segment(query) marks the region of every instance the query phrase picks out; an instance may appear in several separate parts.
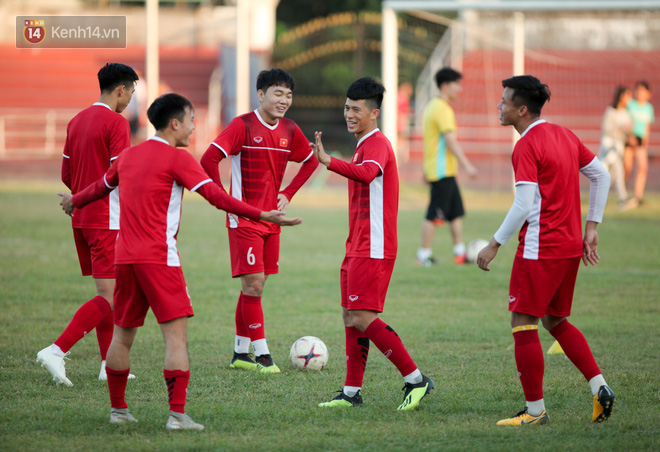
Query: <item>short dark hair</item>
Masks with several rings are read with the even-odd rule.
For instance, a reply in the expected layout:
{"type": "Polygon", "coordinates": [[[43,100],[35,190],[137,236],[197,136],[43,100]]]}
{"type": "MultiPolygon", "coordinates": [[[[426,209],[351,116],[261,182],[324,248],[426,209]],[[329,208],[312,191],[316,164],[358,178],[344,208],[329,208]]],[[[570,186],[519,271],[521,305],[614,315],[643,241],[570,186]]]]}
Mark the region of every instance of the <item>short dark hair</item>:
{"type": "Polygon", "coordinates": [[[285,71],[279,68],[273,68],[269,70],[264,70],[260,72],[257,78],[256,85],[257,90],[267,91],[270,86],[281,86],[289,88],[293,91],[295,88],[295,82],[292,76],[285,71]]]}
{"type": "Polygon", "coordinates": [[[147,111],[147,115],[149,120],[156,130],[162,131],[167,128],[171,119],[175,118],[182,122],[185,115],[185,108],[187,107],[193,111],[193,105],[187,98],[175,93],[169,93],[160,96],[150,105],[147,111]]]}
{"type": "Polygon", "coordinates": [[[549,101],[551,95],[550,90],[547,84],[541,83],[539,79],[530,75],[523,75],[509,78],[502,81],[503,88],[511,88],[513,91],[512,99],[515,105],[526,105],[530,113],[534,115],[540,115],[542,108],[546,101],[549,101]]]}
{"type": "Polygon", "coordinates": [[[100,89],[103,92],[111,92],[119,86],[130,86],[140,79],[134,69],[127,65],[119,63],[107,63],[104,67],[100,69],[97,75],[98,77],[100,89]]]}
{"type": "Polygon", "coordinates": [[[365,100],[366,103],[374,109],[380,109],[385,91],[383,84],[375,78],[371,77],[363,77],[353,82],[347,90],[346,95],[350,100],[365,100]]]}
{"type": "Polygon", "coordinates": [[[614,108],[617,108],[622,96],[628,91],[629,91],[629,88],[625,86],[621,85],[620,85],[616,87],[614,95],[612,104],[610,105],[614,108]]]}
{"type": "Polygon", "coordinates": [[[635,87],[639,87],[640,86],[644,87],[647,91],[651,91],[650,84],[645,80],[640,80],[635,83],[635,87]]]}
{"type": "Polygon", "coordinates": [[[435,75],[435,81],[438,88],[441,88],[441,85],[445,83],[449,83],[461,80],[463,75],[459,72],[449,67],[442,67],[435,75]]]}

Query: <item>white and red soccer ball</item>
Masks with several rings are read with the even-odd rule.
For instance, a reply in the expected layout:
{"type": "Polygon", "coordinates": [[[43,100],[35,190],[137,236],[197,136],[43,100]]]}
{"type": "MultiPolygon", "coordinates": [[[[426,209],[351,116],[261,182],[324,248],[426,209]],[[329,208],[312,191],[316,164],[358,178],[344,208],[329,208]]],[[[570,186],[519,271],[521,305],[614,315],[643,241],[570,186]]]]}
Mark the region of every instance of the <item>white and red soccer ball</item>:
{"type": "Polygon", "coordinates": [[[304,336],[294,342],[290,351],[290,361],[295,368],[301,370],[307,370],[307,369],[320,371],[326,366],[329,356],[327,348],[323,341],[316,337],[312,336],[304,336]]]}

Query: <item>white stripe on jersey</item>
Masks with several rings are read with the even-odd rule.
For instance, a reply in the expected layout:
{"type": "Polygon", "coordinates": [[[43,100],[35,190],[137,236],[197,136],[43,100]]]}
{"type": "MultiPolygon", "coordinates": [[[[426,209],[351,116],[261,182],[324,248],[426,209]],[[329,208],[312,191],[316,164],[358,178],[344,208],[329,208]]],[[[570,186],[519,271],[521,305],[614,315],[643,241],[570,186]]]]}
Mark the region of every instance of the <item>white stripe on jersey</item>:
{"type": "Polygon", "coordinates": [[[383,175],[381,174],[374,179],[369,185],[370,207],[370,257],[377,259],[384,259],[384,214],[383,185],[383,175]]]}
{"type": "Polygon", "coordinates": [[[190,190],[191,193],[193,193],[199,189],[199,188],[207,183],[212,182],[212,179],[208,178],[210,179],[206,179],[199,183],[190,190]]]}
{"type": "Polygon", "coordinates": [[[109,195],[109,230],[119,230],[120,213],[120,209],[119,188],[115,188],[109,195]]]}
{"type": "MultiPolygon", "coordinates": [[[[241,162],[241,155],[240,153],[236,155],[231,155],[231,195],[236,199],[242,201],[242,185],[241,162]]],[[[230,224],[230,228],[237,228],[238,224],[232,215],[227,214],[229,219],[230,224]]]]}
{"type": "Polygon", "coordinates": [[[224,154],[225,158],[228,157],[228,153],[220,146],[216,143],[214,142],[210,142],[212,143],[210,144],[215,146],[224,154]]]}
{"type": "Polygon", "coordinates": [[[275,151],[286,152],[290,153],[292,151],[288,149],[277,148],[265,147],[249,146],[243,145],[242,148],[244,149],[263,150],[270,150],[275,151]]]}
{"type": "Polygon", "coordinates": [[[524,240],[525,242],[523,254],[524,259],[538,260],[539,249],[540,225],[541,206],[542,200],[539,187],[537,184],[536,187],[534,201],[531,211],[527,218],[528,225],[524,240]]]}
{"type": "Polygon", "coordinates": [[[179,228],[181,209],[181,204],[183,193],[183,187],[175,182],[173,182],[170,200],[168,208],[167,218],[166,242],[168,247],[167,254],[167,265],[171,267],[180,267],[180,261],[176,245],[176,239],[175,237],[179,228]]]}

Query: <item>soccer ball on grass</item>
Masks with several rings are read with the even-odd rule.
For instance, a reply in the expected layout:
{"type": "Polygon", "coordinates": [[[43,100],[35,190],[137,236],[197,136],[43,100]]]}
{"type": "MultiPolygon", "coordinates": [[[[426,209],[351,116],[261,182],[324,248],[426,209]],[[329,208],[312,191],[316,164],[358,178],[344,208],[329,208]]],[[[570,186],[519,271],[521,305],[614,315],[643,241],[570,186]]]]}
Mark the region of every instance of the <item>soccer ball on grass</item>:
{"type": "Polygon", "coordinates": [[[290,351],[290,361],[296,369],[303,370],[307,369],[320,371],[326,366],[329,356],[327,348],[323,341],[316,337],[312,336],[304,336],[294,342],[290,351]]]}

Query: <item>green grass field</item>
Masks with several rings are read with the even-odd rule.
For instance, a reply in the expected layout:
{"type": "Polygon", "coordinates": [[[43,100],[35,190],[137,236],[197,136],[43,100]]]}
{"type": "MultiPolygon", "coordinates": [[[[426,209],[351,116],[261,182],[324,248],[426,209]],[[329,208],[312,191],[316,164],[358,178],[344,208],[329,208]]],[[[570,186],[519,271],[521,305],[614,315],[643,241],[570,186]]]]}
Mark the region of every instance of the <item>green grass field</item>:
{"type": "MultiPolygon", "coordinates": [[[[425,269],[414,265],[425,193],[421,187],[403,188],[399,224],[399,255],[382,318],[396,329],[421,370],[435,380],[436,389],[415,413],[396,412],[404,381],[387,359],[372,347],[363,390],[364,408],[335,411],[315,408],[342,387],[345,369],[338,278],[347,233],[346,190],[303,191],[289,208],[289,214],[304,217],[303,225],[283,231],[279,275],[269,278],[263,298],[269,347],[283,373],[269,376],[229,370],[233,339],[233,315],[240,283],[230,278],[226,233],[222,215],[196,195],[186,194],[178,247],[196,315],[189,323],[191,378],[186,411],[207,428],[202,432],[166,432],[167,394],[162,375],[164,348],[158,326],[151,314],[139,332],[132,352],[131,370],[139,378],[128,383],[127,402],[140,423],[127,426],[110,426],[107,385],[96,380],[99,369],[98,347],[93,333],[73,347],[66,371],[74,387],[55,386],[48,373],[35,362],[36,353],[59,335],[79,306],[94,295],[92,279],[80,276],[69,220],[61,211],[55,193],[57,184],[0,183],[0,402],[0,450],[325,450],[329,451],[494,450],[660,450],[660,353],[658,327],[660,320],[660,258],[658,236],[660,197],[651,195],[642,209],[620,214],[611,202],[599,231],[601,262],[597,267],[581,268],[571,321],[583,331],[610,386],[618,394],[614,416],[604,424],[591,423],[592,398],[586,381],[563,355],[546,355],[545,402],[552,421],[547,427],[499,428],[494,422],[523,408],[524,400],[515,367],[507,301],[508,281],[515,245],[502,249],[487,274],[470,265],[459,267],[451,264],[449,233],[440,227],[434,246],[441,265],[425,269]],[[318,374],[295,371],[287,361],[290,345],[303,334],[322,337],[331,352],[328,368],[318,374]]],[[[492,237],[512,201],[512,194],[467,192],[466,240],[492,237]]],[[[545,351],[554,341],[546,331],[539,333],[545,351]]]]}

